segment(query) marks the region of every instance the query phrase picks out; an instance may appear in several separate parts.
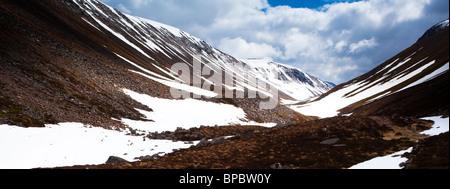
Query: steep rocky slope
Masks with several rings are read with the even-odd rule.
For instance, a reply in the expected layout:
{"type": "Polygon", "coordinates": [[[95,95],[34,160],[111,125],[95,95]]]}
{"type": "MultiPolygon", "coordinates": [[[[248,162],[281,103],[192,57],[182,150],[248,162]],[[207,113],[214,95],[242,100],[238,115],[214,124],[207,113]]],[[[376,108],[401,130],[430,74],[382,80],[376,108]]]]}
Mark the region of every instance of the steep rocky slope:
{"type": "Polygon", "coordinates": [[[2,123],[26,126],[41,126],[45,123],[65,122],[76,121],[106,127],[123,126],[119,122],[111,120],[112,117],[117,118],[126,117],[139,120],[141,116],[133,107],[150,110],[130,99],[119,90],[122,87],[127,87],[152,94],[164,95],[164,93],[151,89],[164,88],[160,84],[146,80],[130,73],[126,70],[129,66],[120,61],[83,31],[79,31],[73,28],[87,28],[80,22],[67,22],[69,12],[66,7],[60,7],[53,3],[41,3],[37,1],[2,1],[0,12],[1,37],[0,58],[1,113],[0,119],[2,123]],[[65,15],[66,17],[60,16],[56,14],[65,15]]]}
{"type": "MultiPolygon", "coordinates": [[[[437,59],[434,63],[417,75],[405,82],[391,88],[391,92],[383,98],[375,99],[364,99],[367,101],[361,101],[342,109],[341,113],[345,114],[353,112],[357,115],[391,115],[396,114],[405,115],[413,117],[444,116],[448,117],[449,113],[449,101],[447,97],[450,95],[449,90],[449,52],[448,39],[449,33],[449,25],[432,36],[420,41],[410,48],[400,54],[395,58],[401,58],[418,48],[420,49],[411,61],[429,59],[437,59]]],[[[412,66],[419,66],[419,62],[412,66]]],[[[415,68],[413,67],[410,70],[415,68]]]]}
{"type": "Polygon", "coordinates": [[[179,29],[149,20],[124,14],[96,0],[81,1],[76,0],[55,1],[51,0],[33,1],[17,0],[19,1],[1,1],[0,6],[0,76],[0,85],[2,92],[0,96],[0,123],[4,123],[29,127],[41,127],[48,123],[69,122],[77,122],[110,128],[125,127],[119,119],[145,120],[144,116],[135,109],[152,111],[152,107],[142,105],[123,93],[123,88],[158,98],[173,99],[169,90],[175,86],[189,92],[201,90],[199,97],[203,100],[234,105],[243,109],[250,121],[284,123],[291,121],[298,122],[310,119],[279,104],[263,111],[258,105],[268,99],[260,96],[253,98],[237,98],[237,91],[261,93],[272,95],[274,100],[278,102],[278,97],[294,98],[282,93],[278,94],[275,86],[257,87],[256,78],[261,76],[246,64],[218,50],[201,40],[179,29]],[[196,78],[203,84],[211,84],[211,88],[224,90],[215,94],[217,98],[209,99],[201,89],[193,89],[192,85],[197,85],[196,78]],[[175,63],[184,63],[191,69],[191,78],[183,78],[169,70],[175,63]],[[195,61],[200,62],[200,69],[210,68],[214,73],[223,74],[222,77],[215,77],[192,71],[195,61]],[[230,84],[227,79],[237,81],[230,84]],[[225,96],[230,91],[231,96],[225,96]]]}
{"type": "Polygon", "coordinates": [[[428,116],[448,114],[448,103],[446,96],[448,96],[448,82],[449,56],[449,25],[445,25],[432,35],[419,41],[400,53],[388,60],[369,72],[348,82],[342,84],[336,87],[310,102],[304,104],[292,106],[292,108],[306,115],[322,117],[332,117],[337,115],[352,114],[356,108],[361,112],[365,109],[364,116],[369,111],[377,114],[381,113],[378,108],[384,109],[385,114],[401,113],[405,115],[424,116],[428,116]],[[367,109],[361,106],[368,105],[367,109]]]}
{"type": "MultiPolygon", "coordinates": [[[[63,1],[41,0],[0,1],[0,124],[16,125],[24,127],[42,127],[46,124],[64,122],[80,122],[87,125],[82,129],[88,129],[90,125],[120,130],[127,127],[121,120],[127,119],[137,121],[152,122],[150,115],[159,109],[154,103],[144,103],[128,94],[146,94],[148,99],[173,99],[171,88],[183,89],[193,93],[201,93],[199,100],[221,104],[244,111],[246,116],[243,121],[270,122],[279,123],[276,127],[270,128],[253,126],[233,125],[226,127],[202,127],[163,133],[147,133],[143,136],[133,129],[130,134],[139,136],[141,140],[164,138],[174,140],[201,140],[197,146],[160,156],[140,157],[142,161],[102,165],[80,166],[70,168],[173,168],[181,169],[238,168],[246,169],[295,168],[307,169],[322,168],[346,168],[366,160],[416,146],[418,150],[412,152],[409,167],[428,167],[420,163],[432,156],[436,160],[448,159],[448,153],[435,153],[448,145],[448,133],[419,143],[416,142],[429,137],[419,133],[431,127],[431,122],[418,119],[424,116],[448,116],[448,27],[441,28],[368,73],[335,88],[311,102],[287,107],[279,103],[270,110],[261,110],[258,104],[267,100],[260,96],[256,98],[237,98],[238,91],[247,92],[251,91],[288,99],[302,99],[291,96],[296,93],[285,91],[284,81],[299,78],[298,83],[312,83],[304,79],[310,76],[276,64],[267,64],[282,73],[278,77],[260,69],[261,65],[251,66],[220,51],[181,30],[163,24],[121,13],[95,0],[67,0],[63,1]],[[178,77],[176,72],[171,72],[170,67],[177,63],[185,63],[190,68],[195,67],[195,61],[202,62],[201,69],[207,68],[216,73],[233,73],[219,77],[211,77],[196,73],[188,74],[199,78],[204,83],[210,83],[212,88],[222,88],[222,94],[190,86],[196,84],[195,79],[178,77]],[[250,77],[267,80],[270,75],[279,80],[270,82],[264,87],[249,88],[256,83],[250,77]],[[322,117],[332,117],[317,120],[300,114],[306,108],[305,114],[322,117]],[[236,82],[227,84],[227,79],[240,78],[236,82]],[[232,91],[233,98],[224,98],[227,92],[232,91]],[[280,93],[271,93],[278,88],[280,93]],[[434,148],[440,144],[443,148],[434,148]],[[352,116],[337,116],[345,114],[352,116]]],[[[165,118],[174,120],[180,117],[169,113],[165,118]]],[[[215,108],[209,112],[221,114],[223,109],[215,108]]],[[[434,167],[446,167],[444,162],[434,167]]],[[[312,96],[323,92],[311,91],[312,96]]],[[[191,110],[200,108],[192,105],[191,110]]],[[[169,106],[161,103],[157,106],[169,106]]]]}

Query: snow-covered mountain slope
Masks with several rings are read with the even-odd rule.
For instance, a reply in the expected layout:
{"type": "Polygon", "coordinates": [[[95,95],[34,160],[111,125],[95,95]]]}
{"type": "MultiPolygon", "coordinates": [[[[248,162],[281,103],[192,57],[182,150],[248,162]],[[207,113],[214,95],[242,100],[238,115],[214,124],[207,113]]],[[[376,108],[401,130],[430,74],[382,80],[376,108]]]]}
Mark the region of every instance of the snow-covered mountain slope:
{"type": "MultiPolygon", "coordinates": [[[[253,77],[264,80],[270,84],[286,94],[291,98],[302,100],[319,95],[329,90],[331,86],[301,71],[291,67],[274,65],[270,69],[270,73],[266,73],[267,69],[262,70],[242,69],[245,67],[243,62],[223,53],[201,40],[179,29],[150,20],[137,17],[121,13],[106,5],[102,4],[95,0],[80,1],[74,0],[77,5],[88,14],[81,19],[98,29],[106,33],[110,33],[144,56],[141,60],[134,60],[130,57],[127,57],[125,53],[111,49],[117,56],[135,63],[149,70],[145,70],[143,74],[155,76],[156,72],[151,72],[151,70],[158,70],[164,73],[156,76],[166,80],[176,79],[177,77],[167,69],[175,63],[182,62],[194,66],[194,61],[198,60],[208,64],[210,69],[215,73],[228,73],[225,78],[231,78],[230,74],[235,74],[238,79],[234,86],[222,86],[226,89],[246,88],[270,93],[274,90],[265,90],[257,87],[256,88],[247,86],[258,86],[254,81],[248,79],[248,77],[253,77]],[[291,86],[291,90],[286,90],[287,83],[302,83],[301,86],[291,86]],[[155,53],[159,56],[150,56],[149,52],[155,53]],[[107,18],[115,18],[112,20],[107,20],[107,18]]],[[[207,79],[202,76],[202,78],[205,82],[217,84],[225,84],[224,79],[211,77],[207,79]]],[[[255,61],[243,61],[247,63],[255,61]]],[[[184,84],[190,85],[194,82],[184,84]]],[[[194,73],[195,76],[201,73],[194,73]]]]}
{"type": "Polygon", "coordinates": [[[297,68],[288,65],[284,65],[279,63],[274,62],[269,59],[244,59],[242,61],[251,66],[257,73],[259,78],[265,78],[267,82],[274,86],[276,86],[279,91],[287,95],[291,98],[302,101],[314,97],[318,96],[332,89],[334,86],[327,82],[325,82],[297,68]]]}
{"type": "MultiPolygon", "coordinates": [[[[290,99],[304,99],[322,94],[329,89],[329,85],[324,86],[317,84],[320,80],[311,77],[300,87],[293,87],[297,90],[286,90],[286,84],[281,84],[278,78],[269,78],[263,73],[250,67],[242,61],[220,51],[201,40],[179,29],[150,20],[124,14],[95,0],[82,1],[72,0],[85,14],[82,19],[90,25],[104,33],[111,35],[131,48],[124,49],[104,45],[118,57],[136,68],[133,72],[171,88],[192,93],[192,97],[223,98],[236,98],[251,97],[254,92],[264,99],[261,95],[270,97],[273,102],[278,103],[278,96],[290,99]],[[185,64],[189,67],[192,77],[184,75],[179,76],[177,71],[172,71],[171,67],[180,63],[185,64]],[[130,52],[139,56],[129,56],[130,52]],[[238,97],[238,93],[248,93],[238,97]],[[214,91],[208,90],[214,85],[214,91]],[[300,91],[299,88],[308,88],[300,91]]],[[[268,116],[262,116],[259,112],[255,112],[255,107],[243,107],[247,114],[253,114],[249,117],[262,117],[266,120],[268,116]]],[[[282,75],[288,73],[293,76],[289,78],[308,76],[305,72],[298,73],[294,71],[288,72],[278,69],[281,73],[272,73],[282,75]]],[[[249,103],[237,100],[232,103],[241,107],[256,103],[249,103]]],[[[268,105],[267,109],[276,109],[276,104],[268,105]]]]}
{"type": "MultiPolygon", "coordinates": [[[[402,109],[402,112],[396,112],[407,114],[408,111],[412,111],[411,105],[422,104],[426,99],[435,98],[433,104],[439,108],[446,97],[435,96],[438,94],[444,94],[448,87],[443,87],[448,80],[448,77],[438,77],[448,74],[449,64],[449,30],[449,26],[441,23],[432,28],[445,26],[436,33],[418,42],[410,47],[366,74],[336,87],[313,101],[305,104],[291,106],[291,108],[305,115],[316,116],[324,118],[336,116],[340,114],[350,114],[356,109],[360,108],[372,102],[390,97],[392,98],[399,94],[403,94],[401,98],[395,98],[397,102],[407,97],[404,91],[411,91],[415,89],[415,94],[409,93],[408,99],[410,99],[407,104],[396,104],[397,108],[389,105],[395,104],[395,101],[388,101],[391,103],[384,103],[384,108],[389,107],[392,109],[402,109]],[[427,82],[444,83],[436,86],[442,86],[439,90],[444,92],[435,91],[430,83],[425,86],[420,85],[427,82]],[[418,85],[422,87],[421,90],[417,90],[418,85]],[[424,94],[431,94],[427,96],[424,94]]],[[[448,106],[442,108],[441,113],[446,110],[448,115],[448,106]]],[[[378,105],[377,109],[383,108],[378,105]]],[[[372,109],[372,114],[376,111],[372,109]]],[[[396,113],[394,110],[390,113],[396,113]]]]}
{"type": "Polygon", "coordinates": [[[199,100],[236,106],[245,112],[244,117],[250,121],[273,123],[281,123],[305,120],[303,116],[281,104],[277,104],[279,97],[290,99],[301,99],[324,90],[313,90],[309,95],[299,94],[294,91],[286,91],[286,87],[271,81],[266,76],[242,61],[220,51],[203,41],[181,30],[164,24],[122,13],[96,0],[66,0],[62,1],[48,0],[0,1],[1,27],[0,34],[0,73],[2,77],[0,84],[2,91],[0,95],[0,123],[11,124],[28,127],[33,126],[43,127],[48,123],[77,122],[109,128],[126,126],[118,120],[126,119],[145,122],[148,118],[138,110],[150,112],[159,108],[145,105],[130,97],[124,89],[162,99],[174,99],[172,91],[181,92],[199,100]],[[180,74],[180,70],[172,71],[172,67],[181,63],[191,74],[180,74]],[[260,104],[267,101],[267,96],[273,105],[266,110],[261,110],[260,104]],[[263,84],[257,82],[267,81],[263,84]]]}
{"type": "Polygon", "coordinates": [[[133,162],[136,156],[157,154],[191,146],[182,142],[160,141],[146,139],[142,136],[130,136],[154,132],[173,131],[180,127],[185,129],[202,126],[256,125],[272,127],[280,123],[305,121],[309,119],[280,104],[269,110],[259,110],[259,103],[265,100],[256,98],[219,98],[222,94],[193,85],[198,78],[202,83],[230,90],[256,91],[270,95],[271,90],[254,86],[257,73],[244,63],[214,48],[201,40],[178,29],[163,24],[121,13],[95,0],[13,0],[15,1],[0,1],[0,129],[0,150],[10,155],[1,158],[0,168],[23,168],[46,167],[80,164],[97,164],[104,163],[108,156],[114,155],[133,162]],[[195,66],[207,71],[206,67],[217,73],[229,73],[220,77],[214,77],[194,71],[195,79],[189,80],[178,76],[178,72],[172,72],[170,67],[178,63],[184,63],[192,71],[195,66]],[[203,97],[194,99],[174,99],[170,89],[183,90],[203,97]],[[227,79],[236,79],[235,83],[223,82],[227,79]]]}
{"type": "Polygon", "coordinates": [[[136,157],[151,155],[171,153],[175,149],[189,148],[192,144],[187,144],[181,141],[176,142],[171,140],[143,140],[143,136],[136,136],[128,135],[124,132],[112,130],[106,130],[102,128],[93,128],[80,123],[63,123],[56,125],[48,125],[44,128],[27,128],[5,125],[0,125],[0,149],[4,155],[0,157],[0,169],[21,169],[44,168],[52,168],[56,167],[93,164],[103,164],[111,156],[115,156],[120,157],[130,162],[137,161],[136,157]]]}
{"type": "Polygon", "coordinates": [[[174,80],[178,77],[169,71],[171,65],[181,62],[191,64],[196,59],[207,62],[212,64],[211,67],[218,68],[222,68],[224,63],[237,63],[238,61],[232,57],[218,51],[203,41],[195,37],[190,35],[179,29],[160,23],[154,21],[125,14],[118,11],[96,0],[88,0],[84,1],[78,0],[72,0],[84,14],[82,18],[85,22],[97,29],[106,35],[111,35],[108,39],[114,39],[122,43],[122,49],[104,45],[124,61],[135,63],[133,66],[140,68],[137,71],[166,80],[174,80]],[[131,53],[136,56],[130,56],[131,53]]]}

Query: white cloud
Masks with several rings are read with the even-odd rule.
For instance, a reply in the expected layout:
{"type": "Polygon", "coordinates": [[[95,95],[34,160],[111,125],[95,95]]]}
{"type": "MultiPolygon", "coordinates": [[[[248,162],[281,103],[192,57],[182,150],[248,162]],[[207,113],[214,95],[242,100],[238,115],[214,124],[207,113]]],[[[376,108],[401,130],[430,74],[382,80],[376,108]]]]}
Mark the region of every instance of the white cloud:
{"type": "Polygon", "coordinates": [[[293,28],[280,37],[281,38],[280,42],[284,47],[284,56],[281,58],[286,60],[300,58],[321,58],[317,56],[319,55],[323,56],[326,52],[329,47],[333,46],[334,42],[325,36],[321,36],[314,32],[310,33],[304,32],[297,28],[293,28]]]}
{"type": "Polygon", "coordinates": [[[342,40],[338,42],[335,46],[335,50],[340,53],[341,52],[345,51],[344,50],[344,47],[345,49],[348,45],[348,42],[344,40],[342,40]]]}
{"type": "Polygon", "coordinates": [[[238,58],[258,58],[273,57],[277,57],[281,55],[280,51],[267,44],[262,44],[249,42],[239,37],[234,39],[226,38],[222,39],[218,47],[219,48],[223,51],[233,55],[238,58]]]}
{"type": "Polygon", "coordinates": [[[357,43],[354,43],[350,44],[350,48],[349,52],[352,53],[356,53],[363,50],[372,48],[373,47],[377,46],[377,42],[376,42],[375,38],[373,38],[369,40],[365,39],[362,40],[357,43]]]}
{"type": "Polygon", "coordinates": [[[131,4],[134,7],[132,8],[138,9],[148,5],[148,4],[152,2],[152,0],[130,0],[131,4]]]}
{"type": "Polygon", "coordinates": [[[354,71],[358,69],[359,68],[357,64],[349,64],[345,65],[333,63],[329,62],[331,63],[325,64],[320,64],[318,67],[318,69],[320,69],[324,76],[333,80],[338,80],[349,71],[354,71]]]}
{"type": "MultiPolygon", "coordinates": [[[[320,9],[294,8],[284,6],[270,7],[266,0],[132,0],[125,2],[120,2],[134,14],[178,27],[210,43],[221,50],[230,54],[241,58],[256,57],[269,57],[277,61],[294,65],[322,79],[329,80],[336,83],[344,82],[366,72],[405,49],[413,43],[432,25],[448,17],[448,9],[435,11],[437,8],[448,7],[448,0],[410,0],[406,1],[392,0],[367,0],[350,3],[335,3],[325,6],[320,9]],[[332,75],[333,69],[340,73],[332,75]]],[[[119,0],[108,0],[112,3],[119,0]]]]}

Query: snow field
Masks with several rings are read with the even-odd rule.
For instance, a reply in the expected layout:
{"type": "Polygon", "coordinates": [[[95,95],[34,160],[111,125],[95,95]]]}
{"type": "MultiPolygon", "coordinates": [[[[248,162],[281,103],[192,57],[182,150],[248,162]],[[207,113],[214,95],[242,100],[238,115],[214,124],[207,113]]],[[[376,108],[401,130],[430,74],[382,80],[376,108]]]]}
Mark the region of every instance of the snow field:
{"type": "MultiPolygon", "coordinates": [[[[86,126],[80,123],[63,123],[56,125],[48,125],[44,128],[25,128],[7,125],[0,125],[0,150],[2,154],[0,158],[0,169],[19,169],[46,168],[79,165],[93,165],[105,163],[109,156],[115,156],[123,158],[128,161],[137,161],[133,158],[149,155],[170,153],[175,149],[189,148],[192,144],[186,144],[182,142],[174,142],[167,140],[151,140],[142,136],[131,136],[125,131],[106,130],[102,128],[86,126]]],[[[231,105],[211,103],[193,99],[179,100],[160,99],[137,93],[125,89],[124,92],[136,100],[152,108],[154,113],[137,109],[148,118],[155,121],[137,121],[125,119],[120,120],[126,124],[145,133],[152,132],[174,131],[179,127],[187,129],[204,125],[231,125],[235,124],[248,125],[259,125],[269,127],[274,127],[275,123],[260,124],[246,121],[244,111],[231,105]]]]}
{"type": "Polygon", "coordinates": [[[125,93],[135,100],[153,109],[153,112],[136,109],[141,113],[145,115],[147,119],[155,121],[137,121],[126,119],[122,119],[123,123],[133,128],[148,132],[153,132],[174,131],[179,127],[187,129],[195,127],[220,125],[218,126],[242,124],[243,125],[258,125],[271,127],[277,125],[273,123],[260,124],[247,121],[245,113],[241,108],[226,104],[220,104],[193,99],[179,100],[162,99],[149,96],[144,94],[140,94],[124,88],[125,93]]]}
{"type": "Polygon", "coordinates": [[[185,144],[182,142],[175,142],[164,140],[146,140],[141,136],[130,136],[125,132],[106,130],[101,128],[85,126],[80,123],[62,123],[57,125],[48,125],[44,128],[27,128],[5,125],[0,125],[0,150],[2,154],[0,157],[0,169],[18,169],[47,168],[78,165],[92,165],[105,163],[109,156],[115,156],[120,157],[128,161],[137,161],[133,159],[137,157],[161,153],[170,153],[175,149],[188,148],[193,144],[185,144]]]}

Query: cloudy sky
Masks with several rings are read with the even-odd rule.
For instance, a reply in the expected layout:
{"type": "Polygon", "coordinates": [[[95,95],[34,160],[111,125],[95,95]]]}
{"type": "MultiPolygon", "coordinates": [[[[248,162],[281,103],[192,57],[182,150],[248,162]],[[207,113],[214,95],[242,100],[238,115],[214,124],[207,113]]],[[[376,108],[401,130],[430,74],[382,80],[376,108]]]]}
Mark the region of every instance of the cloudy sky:
{"type": "Polygon", "coordinates": [[[204,40],[217,48],[238,58],[270,58],[275,61],[291,65],[299,68],[322,79],[339,84],[354,78],[372,69],[416,42],[419,37],[429,28],[435,24],[449,17],[449,0],[295,0],[100,0],[103,2],[125,13],[146,18],[174,26],[204,40]]]}

